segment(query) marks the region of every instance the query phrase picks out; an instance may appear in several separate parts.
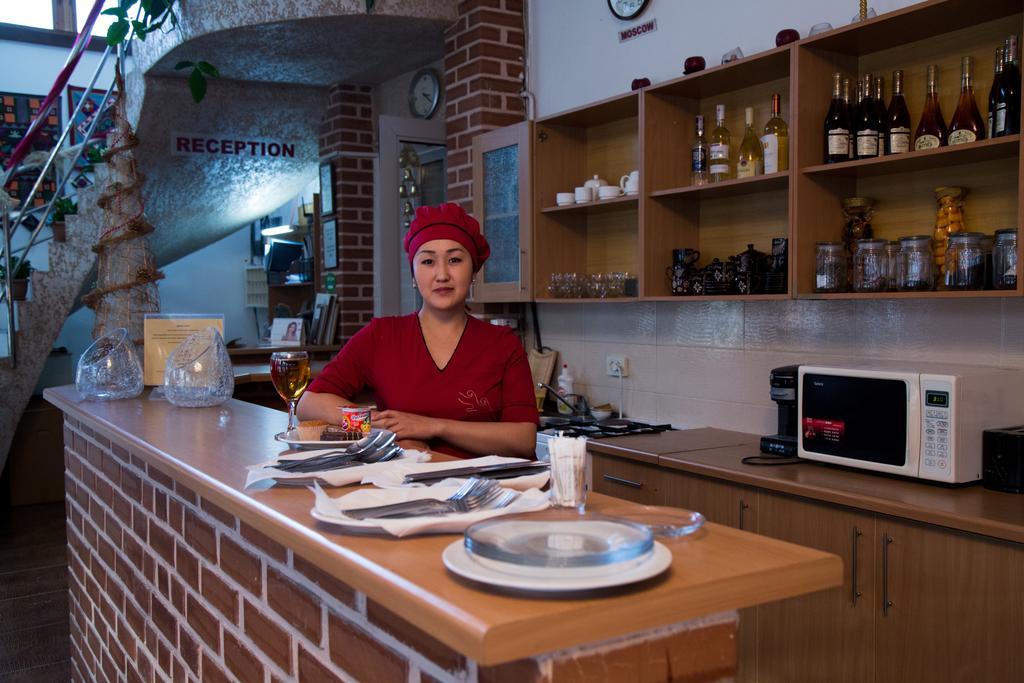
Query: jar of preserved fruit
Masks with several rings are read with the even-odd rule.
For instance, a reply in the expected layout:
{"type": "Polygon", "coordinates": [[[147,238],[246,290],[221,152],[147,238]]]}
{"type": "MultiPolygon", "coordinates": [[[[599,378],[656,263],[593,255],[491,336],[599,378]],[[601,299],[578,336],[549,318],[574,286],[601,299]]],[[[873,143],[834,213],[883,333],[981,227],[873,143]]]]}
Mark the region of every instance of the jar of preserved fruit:
{"type": "Polygon", "coordinates": [[[816,247],[816,266],[815,291],[826,293],[842,292],[846,290],[847,284],[847,256],[843,242],[817,242],[816,247]]]}
{"type": "Polygon", "coordinates": [[[842,199],[842,208],[844,220],[842,239],[848,253],[851,257],[857,250],[856,241],[873,238],[873,233],[871,222],[873,211],[873,200],[866,197],[850,197],[842,199]]]}
{"type": "Polygon", "coordinates": [[[861,239],[856,242],[857,250],[853,258],[853,290],[859,292],[873,292],[884,291],[886,287],[886,273],[887,267],[885,247],[885,241],[880,239],[861,239]]]}
{"type": "Polygon", "coordinates": [[[903,291],[930,291],[933,287],[934,280],[933,271],[932,238],[926,235],[900,237],[900,246],[898,272],[898,290],[903,291]]]}
{"type": "Polygon", "coordinates": [[[999,229],[995,234],[995,241],[993,253],[993,288],[1003,290],[1016,288],[1017,280],[1017,230],[1013,228],[999,229]]]}
{"type": "Polygon", "coordinates": [[[949,234],[945,262],[945,274],[944,281],[947,289],[954,290],[979,290],[984,288],[984,257],[982,245],[983,234],[975,232],[958,232],[949,234]]]}
{"type": "Polygon", "coordinates": [[[959,187],[940,187],[935,189],[935,194],[938,207],[933,239],[933,251],[936,270],[941,279],[945,273],[946,248],[949,234],[965,231],[964,211],[963,206],[966,189],[959,187]]]}

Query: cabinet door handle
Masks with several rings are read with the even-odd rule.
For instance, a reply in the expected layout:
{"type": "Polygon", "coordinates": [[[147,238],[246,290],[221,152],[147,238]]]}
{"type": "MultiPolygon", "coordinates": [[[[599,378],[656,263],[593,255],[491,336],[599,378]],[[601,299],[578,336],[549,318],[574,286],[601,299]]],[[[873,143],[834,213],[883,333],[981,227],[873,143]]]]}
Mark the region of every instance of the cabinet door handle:
{"type": "Polygon", "coordinates": [[[520,291],[526,291],[527,289],[525,282],[526,278],[524,277],[525,265],[527,253],[526,249],[520,249],[519,279],[519,285],[520,291]]]}
{"type": "Polygon", "coordinates": [[[607,480],[607,481],[639,489],[643,487],[643,483],[630,480],[607,474],[603,474],[603,479],[607,480]]]}
{"type": "Polygon", "coordinates": [[[859,538],[862,534],[858,527],[854,526],[852,530],[851,549],[851,599],[853,606],[856,606],[858,598],[863,595],[858,589],[857,573],[858,569],[858,544],[859,538]]]}
{"type": "Polygon", "coordinates": [[[744,525],[745,511],[750,507],[743,499],[740,499],[739,504],[739,521],[738,528],[743,531],[744,525]]]}
{"type": "Polygon", "coordinates": [[[883,616],[888,616],[889,609],[893,607],[894,603],[889,598],[889,547],[894,541],[892,537],[884,533],[883,538],[882,550],[883,554],[882,558],[883,566],[883,591],[882,600],[883,616]]]}

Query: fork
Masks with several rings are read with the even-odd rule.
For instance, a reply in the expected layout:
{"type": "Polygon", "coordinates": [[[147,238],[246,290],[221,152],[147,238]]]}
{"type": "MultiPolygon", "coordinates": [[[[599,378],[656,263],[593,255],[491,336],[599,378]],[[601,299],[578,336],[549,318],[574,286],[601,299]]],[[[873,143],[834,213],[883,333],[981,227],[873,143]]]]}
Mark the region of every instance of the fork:
{"type": "Polygon", "coordinates": [[[343,514],[354,519],[371,519],[398,518],[434,514],[465,513],[495,505],[499,501],[503,501],[501,508],[511,503],[517,495],[510,498],[503,492],[499,482],[486,479],[470,478],[459,489],[446,499],[422,499],[364,508],[341,510],[343,514]]]}
{"type": "Polygon", "coordinates": [[[376,462],[386,459],[393,459],[397,454],[393,452],[395,437],[393,432],[382,438],[383,432],[379,432],[378,436],[371,438],[370,442],[363,444],[353,452],[350,447],[341,452],[334,451],[302,460],[282,460],[266,466],[288,472],[315,472],[342,468],[350,465],[376,462]]]}

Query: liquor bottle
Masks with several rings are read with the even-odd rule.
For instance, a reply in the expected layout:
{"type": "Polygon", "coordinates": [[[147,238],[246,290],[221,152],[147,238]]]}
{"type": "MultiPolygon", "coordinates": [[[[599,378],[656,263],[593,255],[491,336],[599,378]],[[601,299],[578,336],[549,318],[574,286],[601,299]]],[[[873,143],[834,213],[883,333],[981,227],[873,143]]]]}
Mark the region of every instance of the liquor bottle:
{"type": "Polygon", "coordinates": [[[825,144],[824,164],[835,163],[849,160],[849,147],[850,125],[848,118],[848,109],[843,97],[842,85],[843,81],[842,74],[837,72],[833,74],[833,83],[832,100],[824,122],[825,144]]]}
{"type": "Polygon", "coordinates": [[[712,131],[709,141],[709,177],[711,182],[717,182],[730,179],[732,175],[730,156],[730,133],[725,124],[725,106],[720,104],[716,106],[716,128],[712,131]]]}
{"type": "MultiPolygon", "coordinates": [[[[999,98],[1005,105],[1005,112],[1002,116],[1003,124],[1002,135],[1010,135],[1020,133],[1020,109],[1021,73],[1018,62],[1018,56],[1017,35],[1010,35],[1004,43],[1004,68],[1001,81],[999,98]]],[[[998,106],[995,114],[999,115],[1000,111],[998,106]]]]}
{"type": "Polygon", "coordinates": [[[941,110],[937,92],[938,65],[929,65],[927,69],[927,91],[924,108],[920,121],[915,133],[914,150],[924,150],[945,146],[947,142],[947,130],[941,110]]]}
{"type": "Polygon", "coordinates": [[[963,144],[985,139],[985,123],[979,112],[975,99],[973,81],[973,57],[965,55],[962,59],[961,94],[957,108],[950,123],[948,141],[949,145],[963,144]]]}
{"type": "Polygon", "coordinates": [[[709,150],[705,134],[704,118],[703,115],[696,115],[696,137],[693,145],[691,149],[691,185],[706,185],[709,181],[709,150]]]}
{"type": "Polygon", "coordinates": [[[861,88],[863,92],[863,97],[860,101],[855,127],[856,131],[856,158],[861,159],[878,157],[879,123],[873,101],[872,90],[873,80],[871,74],[865,74],[861,80],[861,88]]]}
{"type": "Polygon", "coordinates": [[[761,139],[764,161],[764,172],[768,174],[788,170],[788,125],[781,116],[781,95],[775,92],[772,96],[772,117],[766,124],[761,139]]]}
{"type": "Polygon", "coordinates": [[[754,111],[752,107],[745,107],[745,131],[739,151],[736,178],[748,178],[764,174],[764,169],[762,145],[753,128],[754,123],[753,119],[754,111]]]}
{"type": "Polygon", "coordinates": [[[903,70],[896,70],[893,74],[893,95],[889,105],[887,116],[888,131],[886,149],[886,154],[896,154],[908,152],[910,148],[910,124],[911,120],[904,96],[903,85],[903,70]]]}
{"type": "Polygon", "coordinates": [[[855,106],[851,103],[850,90],[850,78],[843,78],[842,83],[842,98],[846,113],[846,118],[849,132],[847,149],[848,151],[848,159],[855,159],[854,123],[855,115],[855,106]]]}
{"type": "Polygon", "coordinates": [[[1004,48],[1001,46],[996,48],[995,53],[995,72],[992,84],[990,88],[988,99],[987,132],[989,138],[998,137],[1004,135],[1003,130],[1005,127],[1005,106],[1002,114],[1003,117],[998,128],[995,125],[995,115],[1000,103],[1000,91],[1002,84],[1002,75],[1004,68],[1004,63],[1005,53],[1004,48]]]}
{"type": "Polygon", "coordinates": [[[876,118],[879,125],[878,156],[885,156],[885,151],[886,140],[888,133],[888,116],[884,100],[884,76],[877,76],[875,79],[874,89],[875,93],[874,102],[876,118]]]}

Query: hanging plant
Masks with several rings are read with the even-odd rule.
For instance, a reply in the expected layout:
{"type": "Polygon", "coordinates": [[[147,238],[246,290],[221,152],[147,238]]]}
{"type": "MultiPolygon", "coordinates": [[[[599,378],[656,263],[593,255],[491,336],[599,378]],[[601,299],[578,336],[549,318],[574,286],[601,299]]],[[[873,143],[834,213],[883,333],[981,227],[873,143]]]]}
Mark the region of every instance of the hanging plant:
{"type": "MultiPolygon", "coordinates": [[[[168,26],[168,30],[174,30],[178,25],[178,18],[173,8],[177,0],[119,0],[118,6],[104,10],[102,14],[114,16],[116,20],[109,26],[106,38],[107,44],[112,47],[128,43],[135,37],[144,42],[147,35],[168,26]],[[134,19],[130,17],[134,7],[134,19]]],[[[191,68],[187,83],[193,100],[198,103],[204,99],[207,91],[207,77],[220,78],[219,72],[214,66],[204,61],[183,61],[176,64],[176,70],[191,68]]],[[[373,0],[367,0],[369,6],[373,0]]]]}

